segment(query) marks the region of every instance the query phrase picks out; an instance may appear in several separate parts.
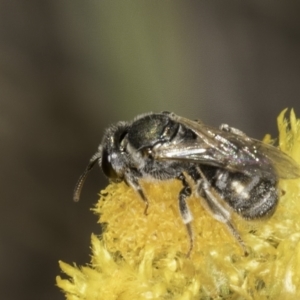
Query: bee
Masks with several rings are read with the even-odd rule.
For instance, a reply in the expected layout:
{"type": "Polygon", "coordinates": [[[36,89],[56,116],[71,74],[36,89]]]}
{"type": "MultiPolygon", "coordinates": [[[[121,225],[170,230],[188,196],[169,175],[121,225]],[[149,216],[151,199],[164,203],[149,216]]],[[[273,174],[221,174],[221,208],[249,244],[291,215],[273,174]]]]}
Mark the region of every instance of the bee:
{"type": "Polygon", "coordinates": [[[143,114],[138,116],[131,122],[119,122],[106,129],[104,136],[97,152],[91,158],[84,172],[79,178],[74,191],[74,202],[79,200],[82,187],[89,171],[98,163],[103,172],[110,180],[118,182],[123,181],[138,193],[145,204],[145,214],[147,214],[149,201],[140,184],[140,179],[154,179],[160,181],[175,179],[182,181],[182,188],[179,193],[177,201],[181,218],[187,229],[190,244],[187,256],[192,252],[194,240],[191,223],[193,218],[186,200],[192,193],[192,188],[188,182],[187,175],[191,178],[190,182],[194,183],[194,190],[202,205],[216,220],[225,224],[233,236],[247,255],[246,245],[234,225],[232,219],[232,212],[236,213],[243,218],[249,220],[270,217],[274,212],[277,206],[279,198],[278,182],[280,178],[291,179],[300,177],[300,167],[293,159],[275,147],[249,137],[241,131],[223,123],[219,128],[214,128],[204,124],[198,120],[194,121],[169,112],[143,114]]]}

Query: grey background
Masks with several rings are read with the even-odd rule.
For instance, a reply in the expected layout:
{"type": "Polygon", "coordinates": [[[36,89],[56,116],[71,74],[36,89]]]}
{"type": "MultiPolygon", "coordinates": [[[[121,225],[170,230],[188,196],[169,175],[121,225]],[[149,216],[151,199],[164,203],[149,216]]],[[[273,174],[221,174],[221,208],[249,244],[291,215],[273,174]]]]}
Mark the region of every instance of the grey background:
{"type": "Polygon", "coordinates": [[[0,0],[0,185],[1,200],[0,219],[0,299],[65,299],[55,284],[55,276],[59,274],[58,260],[81,265],[89,262],[90,233],[100,233],[96,216],[89,210],[97,200],[97,193],[108,183],[99,170],[92,172],[85,185],[80,203],[72,203],[72,192],[76,181],[101,139],[104,128],[119,120],[128,120],[142,112],[169,110],[193,119],[198,118],[216,127],[222,122],[228,123],[259,139],[266,133],[277,134],[276,117],[284,107],[293,107],[300,115],[300,25],[298,1],[157,1],[112,1],[46,0],[42,1],[0,0]]]}

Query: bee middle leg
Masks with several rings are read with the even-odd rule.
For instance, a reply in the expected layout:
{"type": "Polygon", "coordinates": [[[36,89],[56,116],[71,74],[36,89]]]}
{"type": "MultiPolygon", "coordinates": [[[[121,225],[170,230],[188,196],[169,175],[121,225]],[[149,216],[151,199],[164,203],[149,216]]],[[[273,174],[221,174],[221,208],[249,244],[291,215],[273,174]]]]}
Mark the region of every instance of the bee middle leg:
{"type": "Polygon", "coordinates": [[[183,187],[179,194],[179,208],[182,220],[185,225],[187,229],[188,234],[190,243],[189,249],[187,253],[187,257],[189,257],[193,248],[194,241],[192,228],[191,223],[193,219],[192,215],[186,201],[186,198],[190,196],[192,192],[191,188],[186,180],[186,179],[183,173],[182,173],[176,178],[178,179],[182,182],[183,186],[183,187]]]}

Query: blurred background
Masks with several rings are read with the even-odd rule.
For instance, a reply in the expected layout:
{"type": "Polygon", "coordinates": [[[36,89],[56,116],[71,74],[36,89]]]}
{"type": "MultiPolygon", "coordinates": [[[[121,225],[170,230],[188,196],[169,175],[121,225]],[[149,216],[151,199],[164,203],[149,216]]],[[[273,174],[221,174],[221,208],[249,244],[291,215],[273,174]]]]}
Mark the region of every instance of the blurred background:
{"type": "Polygon", "coordinates": [[[98,168],[91,173],[84,187],[81,202],[73,203],[72,194],[75,183],[100,142],[105,128],[116,121],[129,120],[143,112],[169,110],[192,119],[199,118],[215,127],[224,122],[245,131],[248,135],[260,139],[267,133],[277,136],[276,116],[286,107],[293,107],[300,116],[300,2],[294,1],[229,0],[225,1],[156,1],[134,0],[130,1],[34,0],[0,0],[0,157],[1,175],[0,240],[0,299],[65,299],[55,284],[55,277],[60,274],[57,260],[84,265],[90,261],[90,233],[101,233],[96,216],[89,210],[97,201],[97,193],[108,183],[98,168]]]}

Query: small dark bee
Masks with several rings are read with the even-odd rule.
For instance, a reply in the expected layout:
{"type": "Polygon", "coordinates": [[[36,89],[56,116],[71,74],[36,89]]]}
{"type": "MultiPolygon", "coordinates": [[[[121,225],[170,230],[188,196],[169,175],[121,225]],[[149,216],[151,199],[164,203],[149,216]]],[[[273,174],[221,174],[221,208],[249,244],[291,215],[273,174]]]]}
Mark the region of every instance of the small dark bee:
{"type": "Polygon", "coordinates": [[[300,177],[300,167],[288,156],[276,148],[272,146],[248,137],[241,131],[223,124],[219,129],[207,126],[198,120],[194,121],[181,117],[169,112],[156,113],[151,113],[140,115],[131,122],[120,122],[108,128],[96,153],[91,159],[86,169],[79,179],[74,192],[74,200],[78,202],[82,187],[88,173],[97,161],[107,177],[114,181],[124,181],[136,191],[145,203],[145,215],[147,211],[149,202],[139,183],[140,178],[162,180],[177,179],[182,182],[183,187],[179,194],[178,199],[179,210],[184,224],[186,225],[190,241],[189,256],[193,247],[192,216],[186,201],[193,191],[186,180],[187,174],[195,184],[196,193],[205,209],[217,220],[225,224],[247,254],[246,246],[231,221],[232,210],[245,219],[258,219],[271,216],[275,210],[278,203],[279,193],[277,186],[279,178],[290,179],[300,177]]]}

